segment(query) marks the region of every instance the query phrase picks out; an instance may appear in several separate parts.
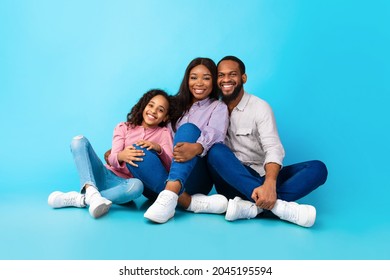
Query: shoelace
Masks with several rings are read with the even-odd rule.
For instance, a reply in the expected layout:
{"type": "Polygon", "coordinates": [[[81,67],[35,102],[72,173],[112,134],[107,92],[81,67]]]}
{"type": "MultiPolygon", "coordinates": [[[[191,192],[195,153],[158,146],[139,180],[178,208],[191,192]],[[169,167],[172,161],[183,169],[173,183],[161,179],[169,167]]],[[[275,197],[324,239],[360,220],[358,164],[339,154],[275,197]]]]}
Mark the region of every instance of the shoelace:
{"type": "Polygon", "coordinates": [[[205,201],[200,200],[196,200],[194,204],[194,209],[193,211],[195,212],[207,210],[209,206],[209,203],[205,201]]]}
{"type": "Polygon", "coordinates": [[[247,218],[250,216],[251,208],[253,207],[257,207],[255,206],[247,203],[243,203],[241,200],[241,206],[243,210],[243,211],[240,212],[239,218],[247,218]]]}
{"type": "Polygon", "coordinates": [[[64,198],[63,202],[64,206],[71,206],[76,205],[76,197],[67,197],[65,198],[64,198]]]}
{"type": "Polygon", "coordinates": [[[163,206],[167,206],[170,202],[172,199],[173,198],[168,195],[164,194],[163,194],[158,198],[159,199],[155,201],[163,206]]]}

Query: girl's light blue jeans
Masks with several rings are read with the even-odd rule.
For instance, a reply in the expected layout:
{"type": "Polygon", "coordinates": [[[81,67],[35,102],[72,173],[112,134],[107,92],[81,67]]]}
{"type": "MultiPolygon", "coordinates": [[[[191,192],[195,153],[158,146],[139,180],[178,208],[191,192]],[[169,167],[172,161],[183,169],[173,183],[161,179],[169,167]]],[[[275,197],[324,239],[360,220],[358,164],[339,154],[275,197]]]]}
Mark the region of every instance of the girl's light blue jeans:
{"type": "MultiPolygon", "coordinates": [[[[249,166],[245,166],[238,160],[234,154],[226,145],[218,143],[211,148],[208,153],[208,163],[210,172],[215,184],[217,192],[225,195],[228,199],[232,199],[237,196],[253,202],[251,196],[254,189],[262,185],[265,179],[249,166]]],[[[325,183],[328,174],[326,166],[323,162],[317,160],[313,160],[282,167],[280,171],[277,180],[277,197],[282,200],[289,201],[295,201],[307,195],[321,185],[325,183]]]]}
{"type": "Polygon", "coordinates": [[[92,186],[99,190],[102,196],[117,204],[121,204],[129,202],[141,196],[143,189],[143,183],[138,179],[134,178],[126,179],[118,176],[104,166],[102,162],[96,154],[87,138],[83,136],[75,136],[71,143],[71,151],[79,174],[80,180],[81,191],[84,192],[84,186],[87,184],[92,186]]]}
{"type": "MultiPolygon", "coordinates": [[[[138,167],[131,166],[130,164],[127,164],[128,169],[135,177],[140,179],[144,184],[144,195],[150,199],[155,200],[158,194],[165,189],[166,182],[170,180],[175,181],[177,180],[181,182],[182,188],[180,192],[186,191],[190,195],[198,193],[207,194],[211,191],[213,184],[212,180],[207,168],[207,156],[203,157],[197,156],[186,162],[180,162],[180,163],[173,161],[169,172],[165,169],[157,155],[154,151],[149,151],[137,146],[137,149],[142,149],[145,153],[143,161],[137,162],[138,167]]],[[[195,143],[199,137],[201,132],[197,126],[191,123],[186,123],[179,128],[175,134],[174,141],[173,140],[175,146],[178,142],[184,142],[195,143]]]]}

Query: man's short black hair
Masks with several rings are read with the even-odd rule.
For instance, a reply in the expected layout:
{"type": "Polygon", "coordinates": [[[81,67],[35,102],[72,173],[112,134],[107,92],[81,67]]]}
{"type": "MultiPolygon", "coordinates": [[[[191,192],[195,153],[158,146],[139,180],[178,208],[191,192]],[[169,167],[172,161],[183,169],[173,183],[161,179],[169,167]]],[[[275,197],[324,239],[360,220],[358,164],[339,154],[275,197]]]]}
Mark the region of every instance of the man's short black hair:
{"type": "Polygon", "coordinates": [[[219,62],[218,61],[217,68],[221,62],[227,60],[229,60],[237,62],[239,65],[239,67],[241,74],[245,74],[245,64],[238,58],[234,56],[227,56],[223,57],[219,62]]]}

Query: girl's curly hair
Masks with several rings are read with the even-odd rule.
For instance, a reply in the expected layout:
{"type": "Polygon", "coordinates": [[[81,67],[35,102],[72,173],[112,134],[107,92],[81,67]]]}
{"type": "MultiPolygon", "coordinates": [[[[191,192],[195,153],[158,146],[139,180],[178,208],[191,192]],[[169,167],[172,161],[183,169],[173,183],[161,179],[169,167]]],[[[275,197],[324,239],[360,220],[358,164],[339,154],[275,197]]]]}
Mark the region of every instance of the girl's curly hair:
{"type": "MultiPolygon", "coordinates": [[[[132,126],[138,126],[142,125],[143,119],[143,112],[145,108],[152,98],[158,95],[161,95],[166,98],[169,104],[171,100],[171,97],[164,91],[160,89],[151,89],[142,96],[137,103],[133,106],[131,110],[127,115],[127,123],[132,126]]],[[[158,126],[162,127],[166,126],[169,121],[168,119],[166,122],[161,122],[158,126]]],[[[169,106],[168,111],[168,117],[170,114],[171,106],[169,106]]]]}

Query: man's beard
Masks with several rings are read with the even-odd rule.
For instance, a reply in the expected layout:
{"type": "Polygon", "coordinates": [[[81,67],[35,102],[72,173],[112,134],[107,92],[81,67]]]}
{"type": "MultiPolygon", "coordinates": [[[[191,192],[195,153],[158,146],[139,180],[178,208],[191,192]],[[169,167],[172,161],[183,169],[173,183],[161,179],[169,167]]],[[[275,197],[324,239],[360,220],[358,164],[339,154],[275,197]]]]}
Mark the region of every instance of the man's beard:
{"type": "Polygon", "coordinates": [[[225,95],[223,94],[221,89],[219,89],[219,93],[222,98],[221,98],[223,102],[227,104],[236,99],[239,95],[243,87],[243,85],[241,81],[234,90],[232,94],[228,95],[225,95]]]}

